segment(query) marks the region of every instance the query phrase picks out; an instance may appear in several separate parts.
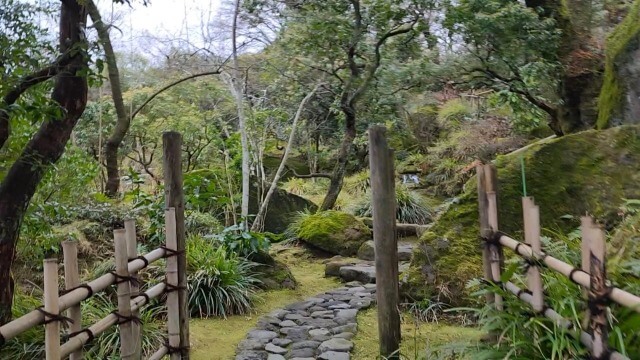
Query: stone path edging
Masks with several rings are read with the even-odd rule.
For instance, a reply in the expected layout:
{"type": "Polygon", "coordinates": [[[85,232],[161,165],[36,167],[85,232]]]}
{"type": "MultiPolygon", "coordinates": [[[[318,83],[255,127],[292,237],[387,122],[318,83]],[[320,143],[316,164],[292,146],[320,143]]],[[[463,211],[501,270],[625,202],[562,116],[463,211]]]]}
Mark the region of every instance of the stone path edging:
{"type": "Polygon", "coordinates": [[[287,305],[284,309],[276,310],[258,320],[256,328],[250,331],[246,337],[238,346],[235,360],[312,360],[316,359],[327,360],[350,360],[350,351],[354,348],[351,340],[357,331],[356,317],[358,312],[371,306],[376,300],[375,294],[376,288],[375,284],[363,284],[359,282],[349,282],[343,287],[328,291],[303,301],[287,305]]]}

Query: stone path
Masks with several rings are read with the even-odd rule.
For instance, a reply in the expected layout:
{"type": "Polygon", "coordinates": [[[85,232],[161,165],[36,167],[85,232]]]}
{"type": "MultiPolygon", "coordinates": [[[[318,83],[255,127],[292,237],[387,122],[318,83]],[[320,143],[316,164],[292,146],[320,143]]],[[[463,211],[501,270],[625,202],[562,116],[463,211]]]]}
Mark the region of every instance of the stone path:
{"type": "Polygon", "coordinates": [[[376,288],[374,284],[363,284],[359,282],[350,282],[341,287],[302,301],[291,304],[280,310],[275,311],[259,319],[257,327],[249,332],[247,336],[238,346],[236,360],[311,360],[315,359],[330,360],[349,360],[353,345],[351,341],[357,330],[356,316],[359,310],[369,308],[376,300],[375,294],[376,288]]]}

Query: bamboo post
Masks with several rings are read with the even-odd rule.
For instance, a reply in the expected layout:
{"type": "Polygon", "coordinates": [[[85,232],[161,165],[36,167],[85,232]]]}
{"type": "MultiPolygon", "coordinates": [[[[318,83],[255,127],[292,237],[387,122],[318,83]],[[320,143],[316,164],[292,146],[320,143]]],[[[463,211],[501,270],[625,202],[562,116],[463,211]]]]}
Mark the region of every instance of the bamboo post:
{"type": "MultiPolygon", "coordinates": [[[[522,201],[524,221],[525,238],[525,242],[531,246],[535,261],[540,260],[542,251],[541,247],[540,232],[540,220],[539,207],[534,202],[533,198],[529,197],[523,197],[522,201]]],[[[528,287],[532,293],[532,306],[535,312],[539,313],[543,311],[544,307],[543,289],[542,280],[539,267],[537,263],[531,262],[527,270],[527,279],[528,287]]]]}
{"type": "MultiPolygon", "coordinates": [[[[77,256],[78,252],[77,241],[63,241],[62,245],[64,261],[64,269],[65,289],[69,290],[74,288],[80,284],[77,256]]],[[[67,311],[67,317],[71,319],[72,322],[69,326],[69,332],[72,333],[82,330],[82,326],[81,307],[79,302],[78,304],[70,307],[67,311]]],[[[82,349],[79,349],[70,354],[69,359],[72,360],[80,360],[83,358],[82,349]]]]}
{"type": "Polygon", "coordinates": [[[386,129],[382,126],[374,126],[369,129],[369,138],[373,218],[373,232],[375,247],[375,257],[378,311],[378,325],[380,345],[380,356],[389,359],[399,359],[398,351],[401,338],[399,310],[398,266],[397,243],[395,232],[396,201],[395,194],[395,181],[393,159],[393,152],[389,150],[386,137],[386,129]]]}
{"type": "MultiPolygon", "coordinates": [[[[487,200],[487,214],[489,227],[491,228],[492,232],[498,232],[498,226],[497,192],[496,194],[497,182],[497,172],[495,166],[491,164],[484,165],[485,184],[487,200]]],[[[498,244],[490,244],[489,248],[492,277],[494,283],[501,283],[501,269],[503,262],[503,256],[501,246],[498,244]]],[[[501,294],[495,294],[494,296],[496,309],[503,310],[503,300],[501,294]]]]}
{"type": "Polygon", "coordinates": [[[593,341],[591,352],[592,359],[602,359],[608,352],[608,326],[606,301],[608,294],[608,287],[606,283],[605,248],[605,239],[603,230],[590,219],[590,225],[585,227],[586,232],[582,234],[586,238],[589,245],[590,269],[590,284],[588,296],[588,300],[590,312],[590,318],[589,327],[593,341]]]}
{"type": "MultiPolygon", "coordinates": [[[[179,308],[179,293],[175,291],[178,287],[178,260],[176,255],[167,257],[166,264],[167,298],[167,315],[168,343],[171,348],[180,348],[180,328],[178,306],[179,308]]],[[[171,250],[177,250],[176,224],[175,209],[170,208],[165,211],[166,241],[166,247],[171,250]]],[[[171,352],[170,356],[171,360],[179,360],[182,356],[177,352],[171,352]]]]}
{"type": "MultiPolygon", "coordinates": [[[[57,259],[44,259],[44,309],[47,313],[57,315],[59,314],[58,294],[58,264],[57,259]]],[[[51,321],[45,325],[45,346],[46,360],[60,360],[60,322],[55,319],[46,319],[51,321]]]]}
{"type": "Polygon", "coordinates": [[[183,181],[181,155],[182,136],[177,132],[170,131],[163,133],[163,160],[165,191],[165,208],[175,208],[176,234],[178,257],[178,285],[180,289],[178,292],[179,297],[180,347],[182,350],[182,357],[189,360],[189,320],[188,305],[186,261],[185,244],[186,237],[184,219],[184,204],[183,181]]]}
{"type": "MultiPolygon", "coordinates": [[[[491,236],[491,230],[488,219],[488,202],[486,192],[486,185],[483,165],[478,165],[476,168],[477,186],[479,211],[480,229],[480,234],[482,238],[487,238],[491,236]]],[[[488,243],[484,242],[482,251],[483,261],[484,279],[487,281],[493,281],[491,269],[491,262],[490,251],[488,243]]],[[[488,291],[485,296],[487,304],[491,305],[494,303],[495,299],[494,293],[488,291]]]]}
{"type": "Polygon", "coordinates": [[[117,294],[119,321],[120,341],[121,349],[120,358],[126,360],[134,359],[135,349],[134,339],[132,337],[132,315],[130,303],[131,290],[130,287],[130,281],[126,280],[130,275],[128,268],[128,262],[126,236],[126,232],[123,228],[114,230],[115,254],[115,270],[117,277],[117,294]]]}
{"type": "MultiPolygon", "coordinates": [[[[137,241],[135,221],[134,219],[128,219],[124,221],[125,229],[128,261],[132,260],[138,256],[137,247],[137,241]]],[[[131,325],[132,340],[134,345],[133,352],[134,350],[133,357],[136,359],[141,359],[141,347],[142,343],[141,332],[141,325],[136,322],[132,322],[131,325]]],[[[132,278],[136,280],[130,283],[130,289],[132,296],[134,296],[139,293],[139,286],[137,282],[138,278],[138,272],[137,271],[129,273],[132,278]]],[[[139,318],[140,311],[136,309],[137,310],[132,311],[132,316],[139,318]]]]}

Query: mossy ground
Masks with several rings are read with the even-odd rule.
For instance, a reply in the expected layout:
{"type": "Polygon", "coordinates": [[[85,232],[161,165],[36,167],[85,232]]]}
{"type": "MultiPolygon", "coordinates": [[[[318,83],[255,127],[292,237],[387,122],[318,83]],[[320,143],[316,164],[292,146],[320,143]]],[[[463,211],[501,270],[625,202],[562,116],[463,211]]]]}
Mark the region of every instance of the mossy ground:
{"type": "Polygon", "coordinates": [[[190,321],[190,334],[192,346],[191,358],[195,360],[222,360],[233,359],[237,345],[256,324],[259,317],[293,302],[316,295],[330,289],[338,287],[339,283],[335,279],[323,277],[324,265],[317,259],[312,258],[308,253],[299,248],[275,248],[279,252],[276,258],[285,262],[290,268],[299,284],[295,290],[278,290],[262,292],[251,315],[245,315],[231,316],[226,319],[219,318],[201,319],[194,319],[190,321]]]}
{"type": "MultiPolygon", "coordinates": [[[[429,359],[439,346],[448,345],[458,343],[472,346],[480,340],[482,332],[475,328],[450,325],[442,323],[433,323],[417,322],[408,314],[403,314],[403,321],[401,325],[402,340],[400,351],[403,359],[429,359]]],[[[376,308],[364,311],[358,315],[358,332],[354,338],[354,348],[352,355],[352,360],[372,360],[378,358],[379,345],[378,340],[378,325],[376,308]]]]}

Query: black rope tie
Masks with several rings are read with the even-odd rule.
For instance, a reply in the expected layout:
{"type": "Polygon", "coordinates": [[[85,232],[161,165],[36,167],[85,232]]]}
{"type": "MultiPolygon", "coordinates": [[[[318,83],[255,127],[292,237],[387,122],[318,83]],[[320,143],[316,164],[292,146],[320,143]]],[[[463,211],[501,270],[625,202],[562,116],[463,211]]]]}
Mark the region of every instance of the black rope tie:
{"type": "Polygon", "coordinates": [[[528,294],[532,295],[532,292],[530,290],[526,289],[520,289],[517,293],[516,295],[519,299],[521,295],[525,293],[528,294]]]}
{"type": "Polygon", "coordinates": [[[576,272],[582,271],[583,270],[574,267],[570,272],[568,276],[569,280],[577,284],[576,280],[573,277],[576,272]]]}
{"type": "Polygon", "coordinates": [[[132,276],[120,275],[115,272],[116,271],[112,271],[109,273],[113,275],[117,278],[115,284],[120,284],[126,282],[130,282],[131,284],[138,285],[139,287],[140,284],[137,278],[136,278],[132,276]]]}
{"type": "Polygon", "coordinates": [[[129,316],[125,316],[121,314],[116,311],[114,311],[111,313],[115,315],[118,319],[117,324],[119,325],[131,322],[141,325],[142,323],[141,319],[138,317],[133,315],[129,316]]]}
{"type": "Polygon", "coordinates": [[[94,292],[92,288],[88,284],[84,283],[72,288],[63,290],[60,291],[60,295],[62,296],[81,288],[86,289],[88,292],[88,296],[87,296],[82,300],[85,300],[93,296],[94,292]]]}
{"type": "Polygon", "coordinates": [[[69,339],[74,337],[83,333],[86,333],[88,337],[87,342],[86,340],[85,344],[89,344],[90,343],[94,340],[95,336],[93,332],[88,328],[87,328],[74,332],[70,333],[66,335],[66,341],[70,340],[69,339]]]}
{"type": "Polygon", "coordinates": [[[55,314],[48,312],[41,306],[41,307],[36,308],[36,310],[43,314],[45,318],[43,324],[47,324],[55,322],[60,322],[63,326],[68,327],[68,325],[74,323],[73,320],[65,316],[59,314],[55,314]]]}
{"type": "Polygon", "coordinates": [[[165,338],[164,345],[168,350],[168,354],[170,355],[176,353],[183,353],[187,350],[190,348],[187,346],[183,346],[185,347],[179,346],[175,347],[170,345],[168,340],[169,339],[165,338]]]}
{"type": "Polygon", "coordinates": [[[150,303],[151,299],[147,293],[143,292],[139,292],[139,293],[131,295],[130,298],[133,299],[134,299],[141,296],[145,298],[145,304],[146,304],[150,303]]]}
{"type": "Polygon", "coordinates": [[[181,286],[177,285],[169,284],[166,279],[165,279],[164,283],[166,287],[165,293],[170,293],[176,291],[185,290],[186,288],[185,286],[181,286]]]}
{"type": "Polygon", "coordinates": [[[140,260],[144,262],[144,268],[148,267],[150,263],[149,262],[144,255],[139,255],[139,256],[131,258],[128,259],[128,263],[129,262],[136,260],[140,260]]]}
{"type": "Polygon", "coordinates": [[[589,292],[590,294],[588,302],[588,307],[592,316],[597,316],[601,314],[606,311],[606,307],[611,304],[610,294],[613,288],[614,287],[608,286],[605,292],[598,296],[594,296],[593,292],[589,292]]]}
{"type": "Polygon", "coordinates": [[[185,253],[185,251],[183,250],[176,250],[169,248],[165,246],[160,246],[161,249],[165,250],[165,254],[163,257],[163,258],[167,258],[173,256],[177,256],[185,253]]]}

